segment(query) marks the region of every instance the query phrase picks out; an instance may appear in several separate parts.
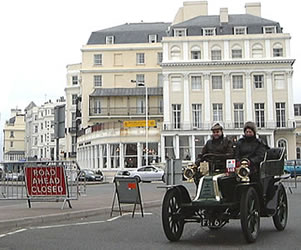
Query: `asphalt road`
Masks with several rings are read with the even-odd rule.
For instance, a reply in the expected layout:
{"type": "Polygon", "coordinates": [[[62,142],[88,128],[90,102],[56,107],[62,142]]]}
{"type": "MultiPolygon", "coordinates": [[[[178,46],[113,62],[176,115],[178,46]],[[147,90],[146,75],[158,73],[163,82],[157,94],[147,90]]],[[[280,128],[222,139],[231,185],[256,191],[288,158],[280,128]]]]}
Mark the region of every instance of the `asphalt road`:
{"type": "Polygon", "coordinates": [[[60,249],[68,250],[83,249],[121,249],[125,250],[134,249],[197,249],[242,249],[300,249],[301,241],[300,233],[301,229],[301,186],[297,189],[292,189],[293,193],[288,192],[289,204],[289,219],[287,227],[285,231],[281,232],[276,231],[271,218],[261,218],[261,229],[259,237],[255,244],[247,244],[244,239],[241,230],[239,220],[233,220],[221,230],[217,231],[211,231],[206,228],[202,228],[197,224],[186,224],[184,230],[181,240],[175,243],[169,242],[166,238],[163,231],[161,221],[161,208],[159,207],[146,209],[144,218],[140,214],[136,213],[134,219],[128,214],[111,218],[106,213],[100,216],[85,218],[69,221],[63,221],[50,225],[24,228],[16,231],[0,235],[0,250],[5,249],[22,249],[27,250],[41,249],[45,250],[60,249]]]}

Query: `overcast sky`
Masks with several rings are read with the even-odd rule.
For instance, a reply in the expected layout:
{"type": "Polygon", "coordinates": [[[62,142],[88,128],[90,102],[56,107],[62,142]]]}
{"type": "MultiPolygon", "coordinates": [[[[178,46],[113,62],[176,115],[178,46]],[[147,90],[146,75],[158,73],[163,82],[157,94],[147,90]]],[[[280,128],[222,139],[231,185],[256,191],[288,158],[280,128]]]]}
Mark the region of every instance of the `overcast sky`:
{"type": "MultiPolygon", "coordinates": [[[[1,55],[0,65],[1,85],[0,98],[1,126],[9,117],[11,108],[19,108],[24,109],[32,100],[39,106],[46,100],[50,99],[54,100],[64,95],[64,90],[66,83],[66,65],[81,62],[81,47],[87,42],[91,32],[130,22],[161,22],[171,22],[179,7],[183,6],[183,0],[60,0],[5,0],[0,2],[0,31],[1,37],[0,41],[1,55]]],[[[283,32],[291,34],[291,56],[295,58],[293,83],[294,87],[294,103],[301,103],[301,88],[299,83],[301,76],[301,38],[299,20],[300,9],[297,0],[278,1],[272,0],[256,1],[261,3],[262,17],[279,22],[283,28],[283,32]]],[[[220,8],[227,7],[230,14],[245,14],[245,3],[255,1],[235,0],[208,0],[208,15],[218,15],[220,8]]]]}

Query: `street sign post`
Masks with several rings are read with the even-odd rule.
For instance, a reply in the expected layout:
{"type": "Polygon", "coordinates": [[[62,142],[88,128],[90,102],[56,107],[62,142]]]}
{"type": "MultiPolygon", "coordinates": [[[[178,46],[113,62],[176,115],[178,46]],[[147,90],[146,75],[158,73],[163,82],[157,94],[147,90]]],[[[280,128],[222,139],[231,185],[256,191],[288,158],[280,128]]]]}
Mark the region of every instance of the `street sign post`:
{"type": "Polygon", "coordinates": [[[135,209],[136,209],[136,205],[139,204],[141,209],[142,217],[144,217],[143,212],[142,201],[140,192],[139,185],[137,178],[133,177],[115,177],[114,181],[115,187],[115,191],[114,193],[112,207],[110,216],[112,217],[112,214],[114,210],[115,200],[117,195],[118,206],[120,215],[122,215],[122,211],[120,203],[121,204],[134,204],[134,207],[132,213],[132,217],[134,217],[135,209]]]}

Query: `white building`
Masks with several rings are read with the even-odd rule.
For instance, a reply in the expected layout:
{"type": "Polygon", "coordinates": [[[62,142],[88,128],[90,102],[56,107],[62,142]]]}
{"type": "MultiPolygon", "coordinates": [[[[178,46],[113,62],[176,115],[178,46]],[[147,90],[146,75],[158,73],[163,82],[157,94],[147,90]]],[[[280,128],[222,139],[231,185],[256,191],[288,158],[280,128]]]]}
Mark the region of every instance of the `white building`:
{"type": "MultiPolygon", "coordinates": [[[[65,100],[62,98],[53,102],[50,100],[39,107],[35,103],[31,102],[25,109],[26,115],[25,119],[26,121],[26,131],[25,146],[26,150],[25,155],[27,159],[52,160],[56,160],[56,140],[54,132],[54,110],[55,106],[64,104],[65,100]]],[[[60,142],[59,149],[61,149],[59,153],[59,158],[64,158],[64,139],[61,139],[60,142]]]]}
{"type": "Polygon", "coordinates": [[[24,160],[25,152],[25,145],[24,141],[25,133],[25,123],[24,118],[25,116],[21,109],[11,109],[11,114],[10,119],[6,121],[3,131],[4,136],[3,139],[3,160],[6,161],[17,161],[24,160]]]}
{"type": "Polygon", "coordinates": [[[279,23],[260,17],[261,9],[260,3],[246,4],[246,14],[230,15],[226,8],[220,9],[220,15],[207,15],[207,5],[195,2],[194,13],[199,9],[200,15],[187,19],[181,15],[181,11],[188,12],[194,2],[189,2],[183,6],[169,29],[169,36],[163,38],[163,61],[162,66],[164,82],[164,123],[161,144],[162,155],[194,161],[202,146],[210,136],[210,128],[216,121],[223,125],[225,134],[233,138],[241,136],[243,126],[246,121],[255,121],[258,128],[258,133],[271,147],[282,146],[287,148],[288,158],[294,159],[296,155],[295,147],[296,142],[294,134],[295,126],[293,103],[292,77],[294,60],[291,56],[290,45],[291,36],[283,32],[279,23]]]}
{"type": "Polygon", "coordinates": [[[113,170],[131,167],[136,168],[148,162],[164,163],[167,158],[178,158],[184,161],[194,161],[211,134],[210,127],[217,121],[224,126],[225,134],[234,139],[242,135],[243,124],[247,121],[255,121],[258,127],[258,134],[271,146],[286,146],[289,160],[295,158],[296,154],[295,126],[292,90],[293,60],[290,49],[290,35],[283,32],[279,23],[261,17],[261,3],[246,4],[246,13],[231,15],[226,8],[222,8],[219,15],[208,15],[207,1],[185,2],[176,15],[173,23],[130,23],[98,31],[92,33],[88,42],[82,49],[82,63],[67,66],[66,108],[67,156],[75,156],[75,143],[77,143],[76,156],[81,167],[94,169],[113,170]],[[147,119],[154,121],[154,126],[144,126],[147,119]]]}

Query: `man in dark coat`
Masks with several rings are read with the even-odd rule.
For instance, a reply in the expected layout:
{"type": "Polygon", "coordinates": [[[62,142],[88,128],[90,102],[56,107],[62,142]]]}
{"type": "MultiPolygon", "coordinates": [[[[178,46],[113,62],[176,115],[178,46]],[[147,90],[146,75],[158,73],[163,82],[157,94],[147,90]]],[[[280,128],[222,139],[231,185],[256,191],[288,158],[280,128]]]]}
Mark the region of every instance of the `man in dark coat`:
{"type": "Polygon", "coordinates": [[[211,139],[208,140],[202,150],[202,153],[198,155],[198,157],[195,163],[198,167],[201,161],[205,160],[204,157],[205,155],[210,153],[212,154],[223,155],[224,159],[228,159],[233,158],[233,142],[226,137],[224,137],[223,131],[223,127],[218,123],[217,123],[211,128],[212,134],[211,139]]]}
{"type": "Polygon", "coordinates": [[[245,158],[249,160],[250,164],[250,168],[251,174],[256,173],[259,171],[259,167],[261,162],[263,161],[266,150],[269,148],[261,139],[256,137],[256,126],[254,122],[245,122],[244,129],[244,136],[238,140],[235,150],[235,157],[236,161],[239,161],[245,158]]]}
{"type": "MultiPolygon", "coordinates": [[[[199,166],[202,161],[206,160],[206,154],[215,154],[220,156],[216,158],[221,160],[220,162],[216,162],[215,170],[216,169],[225,169],[226,167],[226,159],[230,159],[233,158],[233,142],[223,135],[223,127],[218,123],[217,123],[211,128],[212,134],[211,139],[208,140],[202,150],[202,153],[198,155],[198,157],[195,163],[197,167],[199,166]]],[[[194,180],[197,186],[198,186],[199,180],[201,176],[200,175],[198,171],[194,178],[194,180]]]]}

